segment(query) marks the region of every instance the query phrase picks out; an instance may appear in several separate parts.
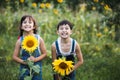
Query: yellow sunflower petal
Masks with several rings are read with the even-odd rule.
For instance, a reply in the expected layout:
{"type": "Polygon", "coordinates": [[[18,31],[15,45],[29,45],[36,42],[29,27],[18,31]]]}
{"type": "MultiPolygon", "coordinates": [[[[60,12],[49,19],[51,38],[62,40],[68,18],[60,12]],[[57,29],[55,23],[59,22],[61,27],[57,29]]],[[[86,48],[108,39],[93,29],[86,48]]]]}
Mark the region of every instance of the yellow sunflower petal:
{"type": "Polygon", "coordinates": [[[68,76],[69,72],[69,69],[66,69],[66,73],[68,76]]]}
{"type": "Polygon", "coordinates": [[[63,77],[65,74],[65,70],[61,70],[60,73],[63,77]]]}

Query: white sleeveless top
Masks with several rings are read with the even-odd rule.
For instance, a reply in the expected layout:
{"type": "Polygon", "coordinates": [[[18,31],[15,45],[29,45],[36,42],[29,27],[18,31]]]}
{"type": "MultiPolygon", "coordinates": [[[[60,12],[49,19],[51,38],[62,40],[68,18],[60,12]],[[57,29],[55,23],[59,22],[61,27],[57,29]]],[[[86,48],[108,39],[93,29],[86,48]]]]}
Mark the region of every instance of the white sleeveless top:
{"type": "MultiPolygon", "coordinates": [[[[67,52],[62,51],[61,48],[61,39],[60,36],[57,40],[58,42],[58,46],[61,53],[61,55],[66,56],[71,55],[69,54],[74,54],[75,56],[76,52],[75,54],[76,45],[76,41],[75,39],[74,51],[75,52],[71,53],[72,51],[72,45],[73,47],[72,43],[73,39],[71,37],[70,40],[71,38],[71,43],[70,50],[67,52]]],[[[58,53],[56,49],[57,55],[58,53]]]]}

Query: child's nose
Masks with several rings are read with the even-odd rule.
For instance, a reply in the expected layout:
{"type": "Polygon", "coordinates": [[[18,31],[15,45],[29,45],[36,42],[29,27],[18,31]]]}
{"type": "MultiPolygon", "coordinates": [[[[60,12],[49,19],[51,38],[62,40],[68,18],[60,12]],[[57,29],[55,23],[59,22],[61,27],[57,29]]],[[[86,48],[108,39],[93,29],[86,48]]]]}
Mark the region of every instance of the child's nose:
{"type": "Polygon", "coordinates": [[[66,31],[66,29],[63,29],[63,31],[66,31]]]}
{"type": "Polygon", "coordinates": [[[27,25],[29,25],[28,21],[26,24],[27,25]]]}

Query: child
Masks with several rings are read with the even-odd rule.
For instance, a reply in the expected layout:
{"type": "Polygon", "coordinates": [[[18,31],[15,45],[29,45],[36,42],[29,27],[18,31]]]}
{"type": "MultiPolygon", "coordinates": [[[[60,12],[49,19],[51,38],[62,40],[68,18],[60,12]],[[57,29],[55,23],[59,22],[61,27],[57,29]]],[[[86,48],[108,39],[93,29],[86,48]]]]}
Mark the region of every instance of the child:
{"type": "Polygon", "coordinates": [[[42,66],[41,61],[47,56],[46,49],[43,39],[37,34],[37,28],[36,23],[32,16],[28,15],[24,15],[21,19],[20,25],[19,30],[20,28],[20,39],[19,37],[16,43],[14,51],[13,58],[16,62],[20,63],[20,71],[22,71],[22,69],[27,69],[25,73],[24,74],[20,74],[19,80],[24,80],[25,76],[29,76],[29,69],[27,63],[23,60],[27,60],[28,59],[33,61],[35,65],[39,65],[40,67],[40,73],[37,75],[33,75],[32,80],[42,80],[42,71],[41,73],[42,69],[42,66]],[[28,52],[23,49],[22,50],[21,44],[25,36],[27,36],[30,35],[35,36],[35,37],[38,41],[39,45],[35,51],[36,51],[35,54],[35,56],[30,56],[28,52]],[[22,57],[19,57],[20,56],[22,57]]]}
{"type": "Polygon", "coordinates": [[[57,27],[57,33],[59,36],[59,38],[53,43],[51,47],[52,55],[52,61],[54,61],[54,60],[64,56],[65,58],[66,56],[66,60],[75,62],[75,56],[76,56],[78,61],[76,62],[78,63],[74,63],[74,67],[73,70],[68,74],[70,75],[64,75],[66,76],[61,79],[61,77],[57,74],[54,75],[54,80],[69,80],[64,78],[68,77],[69,79],[70,80],[75,80],[75,71],[82,63],[83,65],[83,60],[82,53],[80,49],[80,47],[76,40],[73,39],[69,36],[72,34],[72,30],[73,26],[69,21],[65,20],[64,20],[60,22],[57,27]]]}

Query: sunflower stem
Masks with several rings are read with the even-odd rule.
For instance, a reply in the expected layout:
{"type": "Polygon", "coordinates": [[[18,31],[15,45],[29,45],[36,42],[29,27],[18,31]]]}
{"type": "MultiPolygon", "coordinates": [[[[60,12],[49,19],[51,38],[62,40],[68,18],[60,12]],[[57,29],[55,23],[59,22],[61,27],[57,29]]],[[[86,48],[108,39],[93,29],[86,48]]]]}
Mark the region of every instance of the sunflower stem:
{"type": "Polygon", "coordinates": [[[32,69],[30,67],[30,77],[32,77],[32,69]]]}

